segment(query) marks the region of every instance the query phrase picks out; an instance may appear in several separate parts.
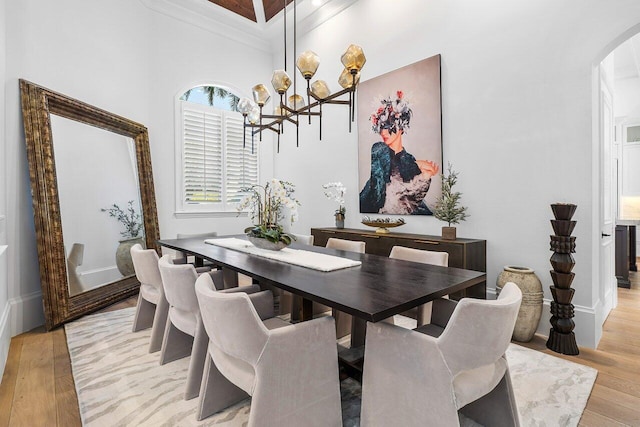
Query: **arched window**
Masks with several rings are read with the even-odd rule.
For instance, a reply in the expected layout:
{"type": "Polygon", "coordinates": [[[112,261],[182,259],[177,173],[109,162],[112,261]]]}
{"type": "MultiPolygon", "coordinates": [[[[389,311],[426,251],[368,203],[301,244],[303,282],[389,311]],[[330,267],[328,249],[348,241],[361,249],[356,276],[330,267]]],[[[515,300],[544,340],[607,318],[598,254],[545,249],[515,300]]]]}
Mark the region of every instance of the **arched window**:
{"type": "MultiPolygon", "coordinates": [[[[178,212],[218,212],[235,211],[237,204],[243,196],[241,189],[258,183],[258,149],[253,152],[250,147],[243,147],[243,117],[236,109],[239,97],[227,89],[216,86],[197,86],[183,93],[178,100],[178,142],[180,158],[177,162],[178,179],[177,190],[178,199],[177,208],[178,212]]],[[[251,140],[248,129],[246,140],[251,140]]]]}

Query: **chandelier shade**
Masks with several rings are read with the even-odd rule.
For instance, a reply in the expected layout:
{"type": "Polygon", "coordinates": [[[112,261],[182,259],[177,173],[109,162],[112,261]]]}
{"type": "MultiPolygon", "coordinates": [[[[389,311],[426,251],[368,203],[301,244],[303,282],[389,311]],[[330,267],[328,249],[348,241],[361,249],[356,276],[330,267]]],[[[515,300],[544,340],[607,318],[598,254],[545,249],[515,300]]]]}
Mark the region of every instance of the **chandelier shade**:
{"type": "Polygon", "coordinates": [[[330,94],[331,92],[327,84],[324,80],[317,80],[312,83],[310,87],[312,93],[318,98],[322,99],[327,98],[330,94]]]}
{"type": "Polygon", "coordinates": [[[288,104],[291,109],[297,110],[305,106],[305,102],[304,98],[300,95],[299,94],[295,94],[288,97],[288,104]]]}
{"type": "Polygon", "coordinates": [[[366,58],[364,54],[363,50],[359,45],[351,44],[344,53],[341,58],[342,63],[346,69],[353,73],[360,71],[363,67],[366,61],[366,58]]]}
{"type": "Polygon", "coordinates": [[[263,84],[256,84],[252,89],[253,98],[255,102],[258,106],[263,106],[269,102],[271,95],[267,87],[263,84]]]}
{"type": "Polygon", "coordinates": [[[238,112],[239,112],[244,115],[248,114],[252,109],[254,105],[254,103],[248,98],[244,97],[239,100],[237,107],[238,112]]]}
{"type": "Polygon", "coordinates": [[[247,116],[248,121],[252,124],[257,124],[260,120],[260,108],[256,105],[255,104],[249,112],[247,116]]]}
{"type": "Polygon", "coordinates": [[[353,74],[346,68],[344,68],[338,79],[338,84],[345,89],[351,88],[359,83],[360,76],[360,72],[353,74]]]}
{"type": "Polygon", "coordinates": [[[308,80],[312,78],[315,74],[320,64],[320,57],[314,52],[309,50],[300,54],[296,62],[296,66],[304,78],[308,80]]]}
{"type": "Polygon", "coordinates": [[[271,82],[273,87],[275,91],[282,95],[287,91],[290,86],[291,86],[292,82],[289,76],[285,70],[281,69],[279,70],[275,70],[273,74],[271,82]]]}

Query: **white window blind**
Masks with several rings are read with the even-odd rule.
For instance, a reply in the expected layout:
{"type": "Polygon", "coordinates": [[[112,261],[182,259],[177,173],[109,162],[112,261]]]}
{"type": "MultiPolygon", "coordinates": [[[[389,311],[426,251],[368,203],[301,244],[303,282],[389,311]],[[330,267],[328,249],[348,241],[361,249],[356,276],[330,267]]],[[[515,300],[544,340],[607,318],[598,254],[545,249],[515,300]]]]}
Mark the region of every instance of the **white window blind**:
{"type": "Polygon", "coordinates": [[[258,160],[257,147],[252,154],[250,143],[251,139],[249,130],[247,130],[247,146],[243,148],[243,116],[236,112],[220,110],[210,107],[181,101],[182,147],[182,210],[193,210],[232,211],[243,196],[239,189],[258,183],[258,160]]]}
{"type": "Polygon", "coordinates": [[[243,120],[242,116],[227,115],[225,118],[226,140],[226,203],[239,203],[244,194],[239,190],[258,183],[258,168],[257,147],[254,147],[253,154],[251,148],[251,137],[249,128],[246,131],[246,147],[243,148],[243,120]]]}

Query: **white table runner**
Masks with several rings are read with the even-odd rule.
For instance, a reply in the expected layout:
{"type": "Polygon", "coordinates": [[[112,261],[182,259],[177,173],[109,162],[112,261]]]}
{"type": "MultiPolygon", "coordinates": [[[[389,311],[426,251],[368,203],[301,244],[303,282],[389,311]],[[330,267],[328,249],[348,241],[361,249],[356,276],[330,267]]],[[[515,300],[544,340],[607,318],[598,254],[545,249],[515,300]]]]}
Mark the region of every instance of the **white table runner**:
{"type": "Polygon", "coordinates": [[[316,270],[328,272],[361,265],[361,262],[353,260],[325,254],[315,252],[285,248],[279,251],[272,251],[258,248],[252,245],[249,241],[236,238],[217,238],[215,239],[206,239],[205,243],[239,251],[271,259],[316,270]]]}

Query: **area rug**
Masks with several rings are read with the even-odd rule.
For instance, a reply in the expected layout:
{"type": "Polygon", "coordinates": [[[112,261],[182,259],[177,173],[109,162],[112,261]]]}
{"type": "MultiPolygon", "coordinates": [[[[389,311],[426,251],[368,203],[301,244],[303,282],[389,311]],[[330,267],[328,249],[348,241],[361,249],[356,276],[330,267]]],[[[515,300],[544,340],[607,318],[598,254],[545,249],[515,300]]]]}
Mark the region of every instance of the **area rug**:
{"type": "MultiPolygon", "coordinates": [[[[246,426],[251,400],[246,400],[201,422],[195,420],[197,400],[183,401],[183,394],[189,359],[185,358],[162,366],[158,363],[160,353],[148,354],[150,330],[131,333],[135,308],[121,310],[86,316],[65,326],[82,421],[87,426],[246,426]]],[[[598,373],[594,369],[512,344],[507,353],[522,426],[577,426],[598,373]]],[[[349,378],[341,383],[344,427],[359,426],[360,385],[349,378]]]]}

